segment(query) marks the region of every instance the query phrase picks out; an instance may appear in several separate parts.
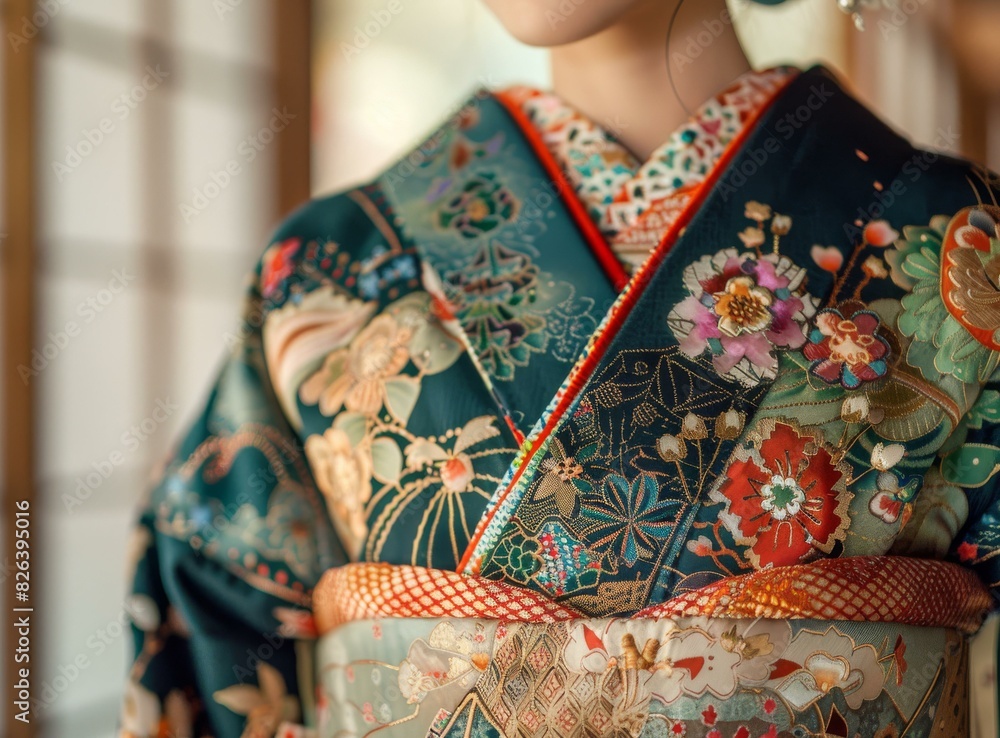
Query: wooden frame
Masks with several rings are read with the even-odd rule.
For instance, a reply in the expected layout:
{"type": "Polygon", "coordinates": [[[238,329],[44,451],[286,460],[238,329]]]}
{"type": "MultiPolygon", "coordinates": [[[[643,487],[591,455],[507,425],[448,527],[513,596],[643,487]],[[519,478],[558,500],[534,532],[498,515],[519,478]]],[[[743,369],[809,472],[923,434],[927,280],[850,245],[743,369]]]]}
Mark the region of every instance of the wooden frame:
{"type": "MultiPolygon", "coordinates": [[[[29,23],[38,9],[32,0],[8,0],[3,4],[4,58],[2,166],[3,188],[3,225],[0,229],[0,251],[2,255],[2,283],[0,287],[0,315],[3,321],[3,374],[1,388],[5,408],[0,423],[3,445],[3,457],[0,472],[3,512],[3,605],[5,614],[4,683],[9,688],[16,682],[19,665],[13,661],[18,635],[14,625],[14,579],[11,567],[16,560],[14,525],[17,500],[25,500],[35,508],[36,463],[35,388],[31,378],[23,379],[18,367],[30,367],[36,326],[36,232],[37,220],[36,141],[36,58],[37,36],[16,45],[7,32],[20,34],[23,23],[29,23]]],[[[20,738],[36,735],[35,716],[28,725],[16,720],[13,705],[7,700],[4,736],[20,738]]],[[[33,698],[39,695],[42,673],[37,662],[38,616],[32,617],[31,678],[33,698]]],[[[36,536],[38,517],[36,509],[32,515],[30,564],[37,571],[40,550],[36,536]]],[[[28,602],[15,604],[35,606],[38,586],[36,581],[28,602]]]]}
{"type": "Polygon", "coordinates": [[[311,163],[312,37],[312,0],[273,0],[275,70],[274,101],[279,110],[284,108],[295,117],[277,139],[277,196],[278,215],[282,217],[309,198],[311,193],[311,163]]]}

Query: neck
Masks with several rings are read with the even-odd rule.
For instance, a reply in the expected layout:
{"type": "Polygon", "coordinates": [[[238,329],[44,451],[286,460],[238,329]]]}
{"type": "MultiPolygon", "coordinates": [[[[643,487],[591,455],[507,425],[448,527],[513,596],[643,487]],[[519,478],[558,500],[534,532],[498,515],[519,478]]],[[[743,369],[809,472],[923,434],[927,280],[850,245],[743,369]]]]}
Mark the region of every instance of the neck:
{"type": "Polygon", "coordinates": [[[645,160],[702,104],[750,68],[735,32],[724,0],[649,0],[638,4],[607,29],[583,40],[555,48],[551,52],[553,91],[568,103],[611,132],[638,157],[645,160]],[[677,17],[667,45],[667,29],[676,10],[677,17]]]}

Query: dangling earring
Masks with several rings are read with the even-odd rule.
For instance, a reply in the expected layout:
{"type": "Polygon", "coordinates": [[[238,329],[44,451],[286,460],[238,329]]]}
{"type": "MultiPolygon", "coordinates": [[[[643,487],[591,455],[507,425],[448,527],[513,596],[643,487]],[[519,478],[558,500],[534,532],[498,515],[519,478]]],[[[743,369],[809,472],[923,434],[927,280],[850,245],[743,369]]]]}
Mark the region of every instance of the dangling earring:
{"type": "Polygon", "coordinates": [[[844,12],[851,16],[857,29],[861,31],[865,30],[864,19],[862,13],[862,5],[871,3],[863,3],[863,0],[836,0],[839,8],[844,12]]]}

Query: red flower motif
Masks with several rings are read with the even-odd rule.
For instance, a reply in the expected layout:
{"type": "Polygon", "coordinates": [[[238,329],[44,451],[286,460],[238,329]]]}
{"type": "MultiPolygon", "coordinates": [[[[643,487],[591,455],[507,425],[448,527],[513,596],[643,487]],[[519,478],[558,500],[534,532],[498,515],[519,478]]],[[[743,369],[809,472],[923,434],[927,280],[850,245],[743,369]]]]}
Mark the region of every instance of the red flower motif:
{"type": "Polygon", "coordinates": [[[849,524],[848,509],[851,495],[847,488],[847,470],[833,461],[830,452],[813,436],[800,433],[792,424],[765,420],[748,441],[754,445],[737,447],[720,488],[712,492],[712,498],[726,505],[721,519],[739,544],[749,547],[745,555],[756,568],[796,564],[815,558],[819,552],[830,553],[837,541],[844,538],[849,524]]]}
{"type": "Polygon", "coordinates": [[[261,280],[261,286],[262,294],[267,297],[277,290],[281,283],[293,273],[295,268],[292,258],[299,248],[301,243],[299,238],[290,238],[267,249],[262,259],[261,280]]]}
{"type": "Polygon", "coordinates": [[[769,715],[773,714],[777,707],[776,701],[772,698],[767,698],[764,702],[764,709],[765,713],[769,715]]]}
{"type": "Polygon", "coordinates": [[[714,725],[718,717],[718,715],[714,705],[710,704],[706,710],[702,711],[703,725],[710,726],[714,725]]]}
{"type": "Polygon", "coordinates": [[[966,562],[972,561],[978,557],[978,547],[974,544],[967,542],[962,542],[957,548],[957,553],[961,561],[966,562]]]}

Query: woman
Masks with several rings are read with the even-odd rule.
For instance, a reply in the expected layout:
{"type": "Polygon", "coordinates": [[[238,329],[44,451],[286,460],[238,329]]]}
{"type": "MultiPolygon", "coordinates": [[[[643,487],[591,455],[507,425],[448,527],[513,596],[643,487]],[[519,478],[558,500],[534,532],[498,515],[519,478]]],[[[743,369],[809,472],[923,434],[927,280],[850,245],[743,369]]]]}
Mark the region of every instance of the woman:
{"type": "Polygon", "coordinates": [[[552,47],[554,93],[525,89],[480,93],[419,148],[370,184],[308,204],[280,227],[253,277],[242,330],[202,415],[170,460],[138,526],[133,606],[137,649],[123,717],[125,735],[578,736],[968,736],[968,640],[992,605],[991,588],[1000,577],[997,535],[1000,392],[992,380],[1000,362],[1000,215],[992,177],[962,162],[915,149],[855,102],[825,69],[752,71],[728,22],[698,60],[663,51],[668,25],[674,42],[725,16],[724,0],[621,0],[562,5],[554,0],[487,0],[512,33],[528,43],[552,47]]]}

